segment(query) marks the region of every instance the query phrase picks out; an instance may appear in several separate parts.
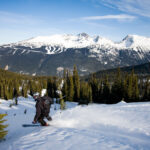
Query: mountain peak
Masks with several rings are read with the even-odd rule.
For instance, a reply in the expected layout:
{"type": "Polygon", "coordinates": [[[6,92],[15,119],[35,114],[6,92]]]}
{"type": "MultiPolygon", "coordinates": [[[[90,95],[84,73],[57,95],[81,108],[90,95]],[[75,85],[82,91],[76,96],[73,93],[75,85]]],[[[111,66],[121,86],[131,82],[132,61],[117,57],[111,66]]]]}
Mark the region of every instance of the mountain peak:
{"type": "Polygon", "coordinates": [[[79,33],[78,36],[86,37],[86,38],[90,36],[86,33],[84,31],[83,33],[79,33]]]}
{"type": "Polygon", "coordinates": [[[150,46],[150,38],[144,36],[134,35],[128,34],[130,35],[128,35],[123,39],[121,43],[124,43],[125,47],[129,48],[128,47],[134,48],[137,47],[149,48],[150,46]]]}

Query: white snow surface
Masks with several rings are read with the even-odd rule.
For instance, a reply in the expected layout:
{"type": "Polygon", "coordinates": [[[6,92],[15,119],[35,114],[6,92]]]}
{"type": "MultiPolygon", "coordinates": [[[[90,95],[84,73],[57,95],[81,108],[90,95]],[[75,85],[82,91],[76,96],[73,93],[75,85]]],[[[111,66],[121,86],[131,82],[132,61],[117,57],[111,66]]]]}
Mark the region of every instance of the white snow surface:
{"type": "Polygon", "coordinates": [[[5,141],[0,142],[0,149],[3,150],[68,150],[109,150],[150,150],[150,103],[133,103],[129,104],[122,102],[117,104],[111,105],[106,105],[92,104],[88,105],[80,106],[75,103],[71,103],[67,102],[67,109],[62,111],[58,109],[61,107],[57,104],[53,104],[51,108],[51,115],[54,120],[48,123],[52,126],[44,127],[31,127],[25,128],[21,125],[25,123],[30,124],[34,118],[35,112],[35,103],[32,97],[26,98],[20,97],[18,103],[20,104],[17,106],[12,106],[10,109],[9,104],[13,102],[11,101],[0,100],[0,113],[6,113],[6,111],[8,115],[6,118],[9,125],[8,129],[8,134],[5,141]],[[28,110],[26,114],[24,114],[24,109],[28,110]],[[53,108],[57,108],[56,110],[53,108]]]}
{"type": "Polygon", "coordinates": [[[42,46],[46,46],[47,54],[54,54],[56,53],[55,50],[56,47],[59,47],[57,54],[62,52],[68,48],[86,48],[84,47],[96,48],[115,49],[119,50],[120,49],[133,49],[138,51],[139,49],[143,51],[149,51],[150,49],[150,38],[148,37],[141,36],[137,35],[127,35],[122,41],[118,42],[114,42],[106,38],[98,36],[89,36],[89,35],[85,33],[81,33],[77,35],[68,34],[64,34],[64,35],[59,34],[48,36],[39,36],[26,40],[15,43],[10,44],[6,45],[2,45],[5,47],[14,47],[19,45],[20,46],[25,46],[33,48],[39,48],[42,46]],[[52,47],[54,48],[52,51],[52,47]]]}

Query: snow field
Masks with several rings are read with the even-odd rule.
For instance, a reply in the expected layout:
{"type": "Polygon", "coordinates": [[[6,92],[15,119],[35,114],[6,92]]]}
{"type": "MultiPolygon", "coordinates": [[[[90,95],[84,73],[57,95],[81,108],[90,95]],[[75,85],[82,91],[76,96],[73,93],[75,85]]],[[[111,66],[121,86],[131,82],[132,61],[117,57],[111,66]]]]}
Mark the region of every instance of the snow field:
{"type": "Polygon", "coordinates": [[[31,123],[35,114],[35,103],[31,96],[27,99],[20,97],[18,106],[12,106],[10,109],[9,104],[11,101],[0,100],[0,113],[5,113],[6,111],[8,115],[6,119],[9,125],[8,130],[8,135],[6,136],[6,140],[0,143],[0,149],[3,150],[7,149],[10,150],[50,150],[80,150],[78,149],[87,150],[109,150],[150,150],[150,144],[149,142],[150,138],[150,103],[132,103],[128,104],[123,102],[113,105],[101,105],[95,104],[80,106],[75,103],[71,103],[67,102],[67,109],[62,111],[58,109],[61,107],[57,104],[52,105],[51,110],[51,114],[53,121],[48,123],[52,125],[48,127],[35,127],[23,128],[21,125],[24,123],[31,123]],[[24,114],[24,109],[28,110],[26,114],[24,114]]]}

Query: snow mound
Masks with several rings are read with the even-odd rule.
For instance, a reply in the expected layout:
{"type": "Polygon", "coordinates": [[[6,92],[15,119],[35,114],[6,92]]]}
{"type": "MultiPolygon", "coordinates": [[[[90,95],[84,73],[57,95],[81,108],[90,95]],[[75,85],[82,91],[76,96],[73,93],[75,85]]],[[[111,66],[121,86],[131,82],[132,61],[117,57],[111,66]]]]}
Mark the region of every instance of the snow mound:
{"type": "MultiPolygon", "coordinates": [[[[103,125],[108,126],[114,126],[120,128],[124,128],[125,130],[141,132],[145,134],[150,135],[150,125],[147,124],[147,120],[148,121],[150,121],[150,118],[148,118],[147,117],[147,114],[140,112],[142,111],[144,112],[144,109],[149,107],[150,105],[150,104],[143,104],[139,105],[137,104],[131,105],[124,103],[119,103],[119,104],[111,106],[103,105],[98,105],[94,104],[87,106],[78,106],[74,108],[70,109],[67,110],[61,113],[57,112],[54,116],[55,119],[53,123],[54,126],[62,127],[75,128],[80,128],[84,129],[85,128],[89,128],[95,126],[99,126],[103,125]],[[147,118],[146,120],[146,122],[143,118],[147,118]],[[138,110],[140,106],[140,111],[138,111],[138,110]],[[143,121],[142,122],[139,120],[143,120],[143,121]],[[136,112],[135,114],[132,112],[136,112]]],[[[150,108],[149,111],[150,113],[150,108]]]]}

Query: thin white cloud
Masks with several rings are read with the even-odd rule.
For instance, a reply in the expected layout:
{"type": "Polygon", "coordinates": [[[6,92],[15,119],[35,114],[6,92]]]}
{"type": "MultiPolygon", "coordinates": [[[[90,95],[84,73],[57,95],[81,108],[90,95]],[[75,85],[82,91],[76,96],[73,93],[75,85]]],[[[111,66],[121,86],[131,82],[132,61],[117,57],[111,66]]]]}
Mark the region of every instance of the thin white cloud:
{"type": "Polygon", "coordinates": [[[94,0],[94,3],[97,2],[106,6],[107,7],[109,7],[117,9],[124,12],[129,13],[135,14],[147,17],[150,17],[150,0],[94,0]]]}
{"type": "Polygon", "coordinates": [[[38,23],[42,22],[42,20],[33,18],[32,16],[23,15],[9,12],[1,11],[0,12],[0,22],[3,23],[19,24],[32,25],[34,25],[38,23]]]}
{"type": "Polygon", "coordinates": [[[121,15],[110,15],[100,16],[96,16],[82,17],[81,20],[110,20],[110,19],[114,20],[118,20],[118,21],[122,20],[126,21],[124,20],[131,20],[129,21],[136,19],[136,17],[134,16],[123,14],[119,14],[121,15]]]}

